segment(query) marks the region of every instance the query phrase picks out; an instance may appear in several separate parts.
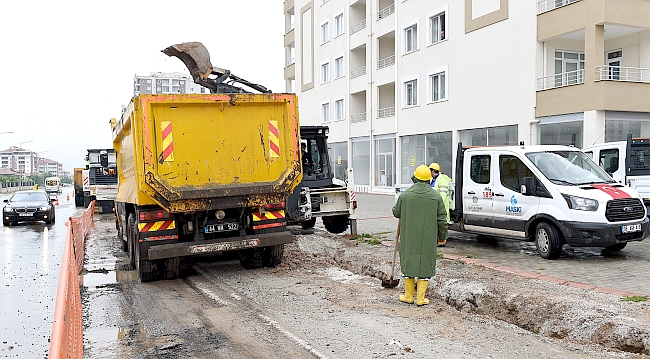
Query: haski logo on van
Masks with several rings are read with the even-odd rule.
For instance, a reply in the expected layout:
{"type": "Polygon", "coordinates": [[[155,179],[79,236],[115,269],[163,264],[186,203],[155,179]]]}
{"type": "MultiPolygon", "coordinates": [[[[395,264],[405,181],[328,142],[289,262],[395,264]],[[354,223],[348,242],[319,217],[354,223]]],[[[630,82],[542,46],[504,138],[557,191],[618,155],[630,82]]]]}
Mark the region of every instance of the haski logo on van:
{"type": "Polygon", "coordinates": [[[505,210],[506,214],[513,215],[522,215],[522,207],[516,205],[518,204],[517,200],[514,195],[513,195],[510,200],[511,205],[505,207],[505,210]]]}

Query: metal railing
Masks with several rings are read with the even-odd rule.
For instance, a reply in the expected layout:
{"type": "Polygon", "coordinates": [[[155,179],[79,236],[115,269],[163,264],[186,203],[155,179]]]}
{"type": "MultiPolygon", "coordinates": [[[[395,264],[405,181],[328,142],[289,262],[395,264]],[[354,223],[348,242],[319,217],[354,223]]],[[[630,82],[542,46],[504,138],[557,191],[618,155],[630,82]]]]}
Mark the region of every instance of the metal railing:
{"type": "Polygon", "coordinates": [[[537,91],[540,91],[555,88],[584,83],[584,69],[562,73],[552,75],[537,79],[537,91]]]}
{"type": "Polygon", "coordinates": [[[286,67],[287,67],[294,64],[295,62],[295,57],[292,58],[286,61],[286,67]]]}
{"type": "Polygon", "coordinates": [[[539,0],[537,4],[537,13],[538,15],[555,9],[561,7],[568,5],[575,2],[579,1],[581,0],[539,0]]]}
{"type": "Polygon", "coordinates": [[[366,26],[366,21],[365,19],[360,22],[350,27],[350,34],[353,34],[365,28],[366,26]]]}
{"type": "Polygon", "coordinates": [[[377,17],[377,21],[387,17],[395,12],[395,6],[396,5],[392,4],[390,5],[379,11],[378,10],[377,17]]]}
{"type": "Polygon", "coordinates": [[[391,56],[381,59],[377,62],[377,69],[381,69],[386,67],[394,65],[395,61],[395,55],[391,55],[391,56]]]}
{"type": "Polygon", "coordinates": [[[291,31],[295,29],[295,23],[293,23],[289,25],[286,29],[285,35],[286,34],[287,34],[291,31]]]}
{"type": "Polygon", "coordinates": [[[366,66],[362,66],[364,67],[361,67],[351,71],[351,75],[350,73],[351,78],[355,78],[366,74],[366,66]]]}
{"type": "Polygon", "coordinates": [[[596,81],[614,81],[637,82],[650,83],[650,69],[646,68],[625,67],[604,65],[596,67],[596,81]]]}
{"type": "Polygon", "coordinates": [[[367,115],[364,111],[364,113],[355,114],[350,116],[350,122],[354,123],[358,122],[362,122],[367,120],[367,115]]]}
{"type": "Polygon", "coordinates": [[[392,117],[395,116],[395,108],[394,106],[392,107],[381,108],[378,110],[377,117],[378,118],[392,117]]]}

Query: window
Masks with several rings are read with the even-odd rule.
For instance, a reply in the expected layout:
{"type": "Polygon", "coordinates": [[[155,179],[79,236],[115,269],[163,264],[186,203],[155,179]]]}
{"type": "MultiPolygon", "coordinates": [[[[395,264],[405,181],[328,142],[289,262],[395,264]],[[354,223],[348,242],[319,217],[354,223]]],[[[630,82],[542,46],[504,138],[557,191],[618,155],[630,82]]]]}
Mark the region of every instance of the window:
{"type": "Polygon", "coordinates": [[[343,58],[342,56],[340,57],[335,59],[335,78],[340,78],[344,76],[344,67],[343,58]]]}
{"type": "Polygon", "coordinates": [[[478,155],[471,157],[470,177],[473,182],[480,184],[488,184],[490,181],[490,155],[478,155]]]}
{"type": "Polygon", "coordinates": [[[342,98],[341,100],[339,100],[335,101],[335,110],[336,120],[343,120],[344,118],[344,103],[342,98]]]}
{"type": "Polygon", "coordinates": [[[325,63],[321,65],[321,83],[324,83],[329,82],[330,78],[329,69],[329,63],[325,63]]]}
{"type": "Polygon", "coordinates": [[[330,122],[329,107],[329,103],[325,103],[321,105],[321,123],[326,123],[330,122]]]}
{"type": "Polygon", "coordinates": [[[170,92],[169,91],[169,86],[162,86],[162,91],[166,93],[170,92]]]}
{"type": "Polygon", "coordinates": [[[404,38],[405,46],[404,51],[405,53],[409,53],[414,51],[417,50],[417,24],[406,28],[404,31],[404,38]]]}
{"type": "Polygon", "coordinates": [[[584,83],[584,72],[585,56],[584,52],[567,51],[557,50],[555,52],[555,87],[563,86],[580,83],[584,83]]]}
{"type": "Polygon", "coordinates": [[[417,80],[412,80],[404,83],[404,95],[405,100],[404,105],[405,107],[412,106],[416,106],[417,104],[417,80]]]}
{"type": "Polygon", "coordinates": [[[445,20],[445,13],[443,12],[429,18],[429,29],[430,31],[429,36],[430,40],[430,44],[434,44],[445,39],[445,29],[446,25],[445,20]]]}
{"type": "Polygon", "coordinates": [[[344,29],[343,18],[343,14],[338,14],[334,19],[335,24],[333,25],[335,26],[334,31],[334,37],[337,37],[343,34],[344,29]]]}
{"type": "Polygon", "coordinates": [[[163,85],[169,85],[169,79],[163,79],[162,82],[163,85]]]}
{"type": "Polygon", "coordinates": [[[530,169],[517,157],[508,155],[503,155],[499,157],[500,171],[500,181],[503,186],[516,192],[521,193],[521,187],[524,177],[534,177],[534,175],[530,169]]]}
{"type": "Polygon", "coordinates": [[[431,97],[429,101],[434,102],[446,99],[446,82],[445,84],[446,79],[445,72],[434,74],[429,76],[429,84],[431,91],[431,97]]]}
{"type": "Polygon", "coordinates": [[[147,91],[151,91],[152,86],[151,88],[151,86],[147,86],[147,91]]]}
{"type": "Polygon", "coordinates": [[[158,87],[156,88],[159,93],[161,91],[161,87],[158,87]]]}
{"type": "Polygon", "coordinates": [[[177,79],[172,79],[172,85],[177,85],[179,84],[179,80],[177,79]]]}
{"type": "Polygon", "coordinates": [[[321,25],[321,44],[323,44],[329,41],[329,22],[325,22],[325,23],[321,25]]]}
{"type": "Polygon", "coordinates": [[[599,160],[599,164],[607,173],[611,175],[619,169],[619,153],[618,149],[605,149],[600,151],[599,160]]]}
{"type": "Polygon", "coordinates": [[[147,79],[147,83],[150,84],[152,83],[152,80],[151,79],[147,79]]]}

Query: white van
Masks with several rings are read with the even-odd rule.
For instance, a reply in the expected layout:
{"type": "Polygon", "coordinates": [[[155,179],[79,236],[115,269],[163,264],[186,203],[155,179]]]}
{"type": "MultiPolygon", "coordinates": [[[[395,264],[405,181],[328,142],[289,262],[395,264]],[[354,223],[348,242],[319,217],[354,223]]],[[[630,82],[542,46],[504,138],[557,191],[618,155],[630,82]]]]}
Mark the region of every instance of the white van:
{"type": "Polygon", "coordinates": [[[583,152],[573,147],[549,145],[464,148],[459,144],[456,166],[454,199],[452,203],[451,217],[454,222],[449,228],[457,231],[514,238],[535,241],[539,254],[545,259],[556,259],[560,256],[563,244],[578,247],[602,247],[613,251],[623,249],[630,241],[640,241],[647,237],[649,221],[641,198],[635,190],[615,181],[583,152]]]}
{"type": "Polygon", "coordinates": [[[57,177],[47,177],[45,180],[45,191],[48,193],[54,193],[58,194],[62,193],[61,186],[61,182],[59,178],[57,177]]]}
{"type": "Polygon", "coordinates": [[[617,181],[626,185],[636,190],[643,199],[646,207],[650,207],[650,138],[633,138],[629,134],[626,141],[609,142],[586,147],[582,150],[587,154],[617,181]]]}

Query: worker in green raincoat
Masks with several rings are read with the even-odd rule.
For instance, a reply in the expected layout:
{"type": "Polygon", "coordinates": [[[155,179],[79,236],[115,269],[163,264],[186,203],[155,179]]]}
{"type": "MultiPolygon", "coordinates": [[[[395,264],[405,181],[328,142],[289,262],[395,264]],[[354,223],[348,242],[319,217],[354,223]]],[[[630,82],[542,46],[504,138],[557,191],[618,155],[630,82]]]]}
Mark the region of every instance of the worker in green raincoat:
{"type": "Polygon", "coordinates": [[[399,242],[400,264],[401,270],[404,276],[405,293],[399,297],[400,301],[420,305],[428,304],[429,300],[424,297],[431,277],[435,275],[435,270],[438,238],[446,240],[448,232],[445,207],[440,194],[431,189],[429,182],[431,178],[430,169],[425,165],[421,165],[416,169],[412,179],[414,184],[400,195],[393,209],[393,215],[400,219],[400,235],[399,242]],[[417,297],[414,301],[415,283],[417,277],[417,297]]]}
{"type": "MultiPolygon", "coordinates": [[[[446,221],[449,225],[450,221],[450,216],[449,212],[451,197],[451,183],[452,179],[441,171],[439,164],[434,162],[429,165],[429,169],[431,170],[432,179],[431,182],[431,186],[434,190],[440,194],[446,209],[446,221]]],[[[447,241],[440,238],[438,240],[438,246],[444,247],[447,241]]]]}

